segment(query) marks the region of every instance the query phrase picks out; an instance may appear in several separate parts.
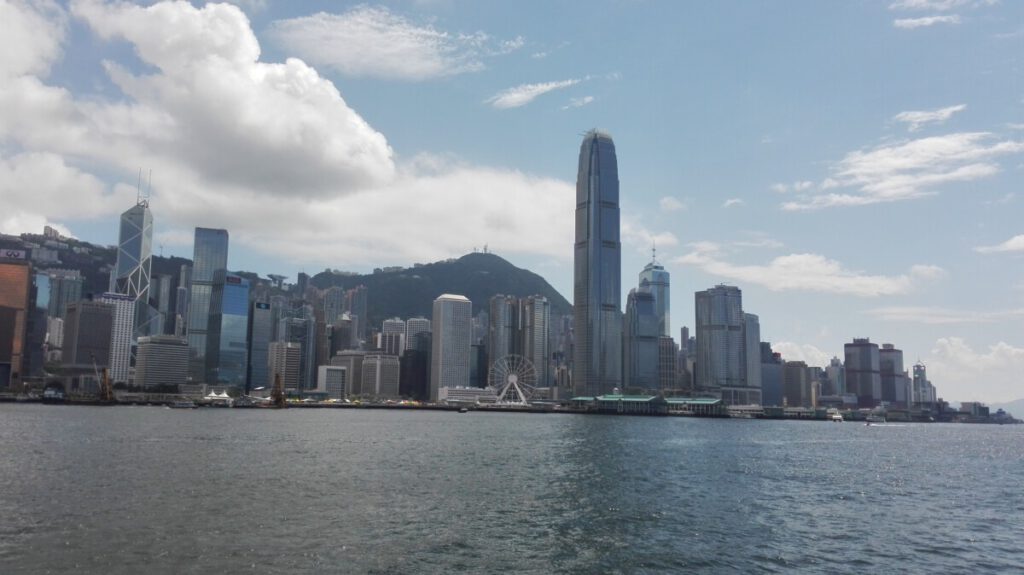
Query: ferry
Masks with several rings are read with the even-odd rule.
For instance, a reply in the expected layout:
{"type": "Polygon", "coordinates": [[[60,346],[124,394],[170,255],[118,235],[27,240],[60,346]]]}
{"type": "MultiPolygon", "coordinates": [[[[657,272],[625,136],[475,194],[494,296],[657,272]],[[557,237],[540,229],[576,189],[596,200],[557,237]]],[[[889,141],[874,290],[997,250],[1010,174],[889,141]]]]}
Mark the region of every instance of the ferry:
{"type": "Polygon", "coordinates": [[[828,418],[830,422],[841,423],[845,421],[842,415],[839,411],[835,409],[831,409],[828,413],[828,418]]]}

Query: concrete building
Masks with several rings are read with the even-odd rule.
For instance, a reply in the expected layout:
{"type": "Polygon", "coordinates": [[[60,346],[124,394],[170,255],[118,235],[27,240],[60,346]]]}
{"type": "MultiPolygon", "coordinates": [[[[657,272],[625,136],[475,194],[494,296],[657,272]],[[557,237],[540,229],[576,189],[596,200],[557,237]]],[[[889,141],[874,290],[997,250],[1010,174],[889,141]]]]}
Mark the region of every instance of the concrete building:
{"type": "Polygon", "coordinates": [[[522,299],[522,316],[521,331],[523,355],[533,364],[537,375],[536,387],[542,388],[551,386],[553,372],[551,364],[550,333],[551,324],[550,313],[550,303],[544,296],[534,295],[522,299]]]}
{"type": "Polygon", "coordinates": [[[302,347],[298,343],[283,341],[275,341],[270,344],[268,350],[268,374],[271,388],[274,384],[275,378],[280,376],[283,388],[286,392],[297,393],[301,391],[300,380],[300,368],[302,361],[302,347]]]}
{"type": "Polygon", "coordinates": [[[430,397],[432,401],[438,401],[438,389],[445,387],[468,387],[470,380],[470,357],[472,338],[472,302],[463,295],[443,294],[434,300],[433,307],[432,329],[431,377],[430,382],[431,390],[430,397]]]}
{"type": "Polygon", "coordinates": [[[878,345],[870,342],[869,338],[855,338],[852,343],[844,344],[844,367],[847,393],[857,395],[859,407],[870,408],[878,406],[882,400],[880,361],[878,345]]]}
{"type": "Polygon", "coordinates": [[[890,343],[884,343],[879,351],[879,372],[881,388],[881,400],[893,406],[905,408],[910,407],[912,391],[911,379],[904,369],[903,352],[890,343]]]}
{"type": "Polygon", "coordinates": [[[135,384],[150,388],[160,386],[176,386],[187,382],[189,359],[189,349],[187,339],[179,337],[166,335],[142,336],[138,340],[138,348],[136,358],[135,384]]]}
{"type": "Polygon", "coordinates": [[[400,363],[398,355],[372,354],[365,355],[362,363],[361,396],[382,399],[399,399],[400,373],[400,363]]]}
{"type": "Polygon", "coordinates": [[[358,396],[362,395],[362,366],[366,352],[358,350],[345,350],[337,353],[331,360],[331,365],[336,366],[345,367],[349,378],[347,385],[347,392],[349,396],[358,396]]]}
{"type": "Polygon", "coordinates": [[[658,338],[659,387],[663,391],[677,389],[677,359],[679,352],[679,348],[671,337],[663,336],[658,338]]]}
{"type": "Polygon", "coordinates": [[[773,352],[770,342],[761,342],[760,346],[762,394],[762,406],[782,406],[784,402],[783,377],[783,362],[780,354],[773,352]]]}
{"type": "Polygon", "coordinates": [[[574,260],[574,339],[573,382],[575,395],[592,397],[609,393],[622,385],[621,249],[620,234],[619,187],[616,152],[612,137],[594,129],[586,134],[580,148],[576,194],[574,260]]]}
{"type": "Polygon", "coordinates": [[[422,317],[417,317],[415,318],[409,318],[406,322],[406,335],[405,339],[406,349],[412,348],[414,343],[413,340],[419,333],[430,333],[431,329],[431,325],[430,320],[422,317]]]}
{"type": "Polygon", "coordinates": [[[720,285],[695,294],[696,322],[696,386],[697,392],[721,397],[725,405],[761,404],[761,390],[755,377],[748,377],[748,369],[753,369],[756,363],[748,363],[747,355],[760,347],[752,345],[758,337],[752,333],[748,342],[747,331],[753,332],[757,323],[757,317],[743,312],[741,290],[733,286],[720,285]]]}
{"type": "Polygon", "coordinates": [[[2,250],[0,254],[0,389],[20,389],[25,374],[30,368],[26,363],[26,343],[29,331],[29,316],[32,305],[31,298],[32,268],[25,252],[18,250],[2,250]]]}
{"type": "Polygon", "coordinates": [[[811,373],[806,363],[802,361],[788,361],[784,363],[782,371],[783,377],[784,404],[788,407],[812,407],[814,403],[811,373]]]}
{"type": "Polygon", "coordinates": [[[329,398],[336,399],[345,399],[349,396],[348,389],[348,385],[347,368],[343,366],[323,365],[318,367],[317,390],[325,392],[329,398]]]}
{"type": "Polygon", "coordinates": [[[128,382],[131,365],[133,338],[138,301],[133,297],[126,294],[106,293],[96,299],[100,302],[111,305],[114,311],[111,331],[110,352],[108,364],[110,381],[115,383],[122,382],[128,382]]]}
{"type": "Polygon", "coordinates": [[[82,300],[68,305],[66,314],[62,361],[65,366],[91,366],[95,363],[98,368],[109,367],[111,352],[111,337],[114,321],[114,306],[97,301],[82,300]]]}

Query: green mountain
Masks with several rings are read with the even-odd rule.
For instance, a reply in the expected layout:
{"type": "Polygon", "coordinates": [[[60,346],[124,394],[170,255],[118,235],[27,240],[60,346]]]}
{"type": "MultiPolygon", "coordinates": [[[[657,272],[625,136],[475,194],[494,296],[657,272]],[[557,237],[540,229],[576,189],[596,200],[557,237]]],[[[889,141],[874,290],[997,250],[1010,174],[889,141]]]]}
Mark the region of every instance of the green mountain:
{"type": "Polygon", "coordinates": [[[363,284],[368,288],[369,326],[379,325],[387,317],[431,317],[433,299],[444,293],[464,295],[473,302],[473,314],[486,308],[492,295],[502,294],[519,296],[542,295],[550,301],[552,317],[573,313],[570,303],[542,277],[528,270],[516,267],[496,254],[472,253],[460,258],[391,271],[381,271],[366,275],[343,275],[325,271],[313,277],[311,283],[321,289],[337,286],[347,289],[363,284]]]}

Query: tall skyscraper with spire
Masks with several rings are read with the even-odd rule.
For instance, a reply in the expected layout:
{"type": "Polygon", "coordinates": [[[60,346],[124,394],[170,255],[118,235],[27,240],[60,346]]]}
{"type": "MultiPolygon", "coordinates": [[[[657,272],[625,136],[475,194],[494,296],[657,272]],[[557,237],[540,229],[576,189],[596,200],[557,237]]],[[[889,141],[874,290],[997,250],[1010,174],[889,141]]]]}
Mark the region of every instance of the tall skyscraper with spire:
{"type": "Polygon", "coordinates": [[[643,269],[639,275],[639,285],[642,287],[646,286],[654,297],[654,304],[655,312],[658,317],[659,336],[671,337],[670,314],[670,275],[661,264],[657,262],[655,250],[652,246],[652,260],[643,269]]]}
{"type": "Polygon", "coordinates": [[[574,263],[574,336],[573,385],[576,396],[592,396],[610,393],[621,386],[622,369],[621,266],[619,188],[616,151],[611,136],[593,129],[585,135],[580,151],[576,195],[574,263]]]}
{"type": "Polygon", "coordinates": [[[134,336],[149,334],[148,327],[156,312],[149,304],[150,292],[153,221],[148,200],[140,195],[135,206],[131,207],[120,216],[119,237],[116,264],[111,276],[110,291],[131,297],[135,301],[134,336]]]}

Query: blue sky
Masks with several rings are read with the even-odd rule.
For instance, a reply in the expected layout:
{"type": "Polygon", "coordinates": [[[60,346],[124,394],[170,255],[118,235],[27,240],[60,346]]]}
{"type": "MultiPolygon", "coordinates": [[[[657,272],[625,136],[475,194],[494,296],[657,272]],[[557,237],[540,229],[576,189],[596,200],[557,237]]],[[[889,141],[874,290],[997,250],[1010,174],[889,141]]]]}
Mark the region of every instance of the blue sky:
{"type": "Polygon", "coordinates": [[[571,296],[572,192],[581,133],[596,126],[611,133],[617,144],[622,195],[624,296],[657,242],[659,259],[672,274],[673,330],[693,323],[693,292],[724,282],[743,288],[745,310],[761,316],[762,335],[787,357],[821,365],[854,336],[895,344],[905,352],[906,367],[921,358],[942,395],[953,400],[1007,401],[1024,396],[1024,222],[1024,73],[1024,4],[978,0],[896,0],[888,2],[589,2],[478,2],[438,1],[371,3],[250,1],[240,5],[0,2],[0,189],[6,209],[0,216],[0,232],[38,231],[47,222],[91,242],[114,243],[117,214],[132,203],[138,170],[151,171],[156,238],[164,254],[191,255],[191,229],[199,224],[230,229],[232,268],[290,275],[333,268],[357,271],[454,257],[481,246],[543,275],[566,296],[571,296]]]}

